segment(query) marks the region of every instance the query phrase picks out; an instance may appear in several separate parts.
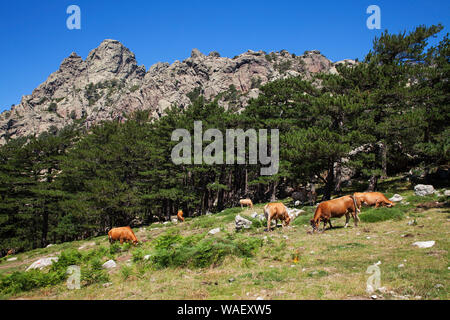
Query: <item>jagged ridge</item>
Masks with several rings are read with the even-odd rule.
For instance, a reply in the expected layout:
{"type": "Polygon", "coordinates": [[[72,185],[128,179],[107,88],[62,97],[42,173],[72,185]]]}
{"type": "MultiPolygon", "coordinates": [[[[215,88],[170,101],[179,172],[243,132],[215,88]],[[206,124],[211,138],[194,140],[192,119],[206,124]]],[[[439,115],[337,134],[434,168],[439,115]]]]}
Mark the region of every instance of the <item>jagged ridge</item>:
{"type": "Polygon", "coordinates": [[[117,40],[104,40],[99,47],[91,51],[85,61],[74,52],[61,63],[59,70],[55,72],[30,95],[23,96],[20,104],[0,114],[0,144],[4,144],[10,138],[42,133],[52,126],[59,128],[71,123],[76,119],[83,118],[87,127],[102,120],[125,119],[127,114],[136,110],[150,110],[155,118],[161,116],[166,108],[174,104],[181,107],[190,104],[189,94],[196,90],[208,98],[214,97],[223,92],[234,93],[230,95],[224,95],[219,102],[226,107],[233,106],[239,109],[245,107],[250,98],[258,97],[260,85],[281,78],[300,75],[308,79],[312,73],[323,72],[336,72],[335,65],[318,51],[307,51],[301,56],[296,56],[284,50],[268,54],[262,51],[255,52],[250,50],[233,58],[220,57],[220,54],[214,51],[207,56],[196,49],[192,50],[191,56],[182,62],[177,60],[171,65],[167,63],[157,63],[146,72],[145,67],[138,65],[134,54],[117,40]]]}

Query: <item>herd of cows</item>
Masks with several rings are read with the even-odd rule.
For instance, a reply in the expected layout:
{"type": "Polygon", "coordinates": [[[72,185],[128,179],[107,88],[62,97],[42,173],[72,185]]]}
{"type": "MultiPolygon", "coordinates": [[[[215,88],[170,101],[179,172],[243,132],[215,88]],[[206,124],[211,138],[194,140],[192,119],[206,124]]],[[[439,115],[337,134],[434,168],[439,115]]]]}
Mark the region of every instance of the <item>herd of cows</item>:
{"type": "MultiPolygon", "coordinates": [[[[383,194],[379,192],[364,192],[344,196],[335,199],[324,201],[318,204],[313,217],[310,222],[314,232],[319,230],[319,225],[322,220],[324,231],[327,223],[332,229],[331,218],[339,218],[345,215],[346,219],[345,227],[347,228],[351,213],[356,227],[359,220],[358,214],[362,205],[379,207],[380,206],[392,207],[396,204],[391,201],[383,194]]],[[[286,206],[280,202],[272,202],[264,206],[264,215],[267,221],[267,231],[271,231],[271,224],[273,220],[277,226],[278,220],[285,226],[289,225],[291,219],[288,213],[286,206]]],[[[129,226],[110,229],[108,236],[110,243],[114,241],[120,241],[121,244],[126,241],[131,242],[136,245],[139,241],[129,226]]],[[[245,205],[253,209],[253,202],[249,199],[240,199],[241,209],[245,205]]],[[[177,220],[184,223],[183,211],[179,210],[177,214],[177,220]]]]}

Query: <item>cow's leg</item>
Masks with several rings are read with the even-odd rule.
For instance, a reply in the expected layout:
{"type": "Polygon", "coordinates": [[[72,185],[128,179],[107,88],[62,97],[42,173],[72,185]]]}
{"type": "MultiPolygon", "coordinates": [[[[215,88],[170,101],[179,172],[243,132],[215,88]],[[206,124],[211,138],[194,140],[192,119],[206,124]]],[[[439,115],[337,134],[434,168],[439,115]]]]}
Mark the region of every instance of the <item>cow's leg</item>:
{"type": "Polygon", "coordinates": [[[359,225],[357,224],[359,220],[358,213],[356,212],[355,211],[353,216],[355,227],[356,227],[359,225]]]}
{"type": "Polygon", "coordinates": [[[268,215],[267,224],[267,231],[271,231],[271,219],[270,215],[268,215]]]}
{"type": "Polygon", "coordinates": [[[120,238],[120,244],[123,244],[123,238],[120,238]]]}
{"type": "Polygon", "coordinates": [[[350,214],[349,216],[348,212],[345,214],[346,220],[344,228],[347,228],[348,226],[348,225],[350,218],[350,214]]]}
{"type": "Polygon", "coordinates": [[[331,230],[333,228],[331,223],[331,219],[328,220],[328,222],[331,230]]]}
{"type": "Polygon", "coordinates": [[[323,221],[324,226],[323,224],[323,227],[322,232],[324,232],[326,228],[327,221],[325,218],[323,221]]]}
{"type": "Polygon", "coordinates": [[[241,211],[243,208],[243,204],[241,202],[241,211]]]}

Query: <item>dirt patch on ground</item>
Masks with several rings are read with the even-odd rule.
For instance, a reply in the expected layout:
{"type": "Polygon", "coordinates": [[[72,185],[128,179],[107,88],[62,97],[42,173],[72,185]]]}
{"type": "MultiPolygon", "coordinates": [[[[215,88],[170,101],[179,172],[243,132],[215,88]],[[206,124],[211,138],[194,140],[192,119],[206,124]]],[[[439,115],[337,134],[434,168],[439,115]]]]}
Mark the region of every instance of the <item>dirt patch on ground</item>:
{"type": "Polygon", "coordinates": [[[444,207],[444,203],[442,202],[432,201],[428,201],[430,202],[419,203],[416,207],[419,209],[426,210],[424,209],[438,208],[442,208],[444,207]]]}
{"type": "Polygon", "coordinates": [[[126,261],[130,259],[131,259],[132,255],[130,254],[126,254],[128,255],[124,255],[117,258],[117,262],[121,262],[126,261]]]}

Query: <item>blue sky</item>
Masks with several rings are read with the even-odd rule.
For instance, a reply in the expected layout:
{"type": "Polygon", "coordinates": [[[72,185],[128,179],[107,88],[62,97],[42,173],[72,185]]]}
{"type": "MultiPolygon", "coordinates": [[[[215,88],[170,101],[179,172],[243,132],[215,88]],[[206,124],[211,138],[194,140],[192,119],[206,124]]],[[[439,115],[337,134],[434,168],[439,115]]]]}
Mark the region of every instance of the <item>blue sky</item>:
{"type": "Polygon", "coordinates": [[[134,52],[139,63],[147,68],[158,61],[171,62],[188,58],[193,47],[206,54],[216,49],[222,56],[232,57],[248,50],[278,51],[284,49],[300,55],[306,50],[318,49],[333,62],[347,58],[362,58],[371,48],[373,38],[386,29],[393,33],[411,29],[420,24],[428,25],[442,23],[445,28],[442,34],[450,29],[450,0],[352,1],[299,1],[252,1],[214,1],[159,1],[73,0],[69,1],[61,0],[20,1],[0,1],[0,37],[1,41],[0,56],[0,111],[7,109],[13,104],[19,104],[22,95],[29,94],[53,72],[57,70],[62,60],[74,51],[84,58],[105,39],[117,39],[134,52]],[[381,8],[381,30],[369,30],[366,26],[366,8],[373,3],[381,8]],[[67,15],[66,10],[71,3],[81,7],[81,30],[68,30],[66,26],[67,15]]]}

